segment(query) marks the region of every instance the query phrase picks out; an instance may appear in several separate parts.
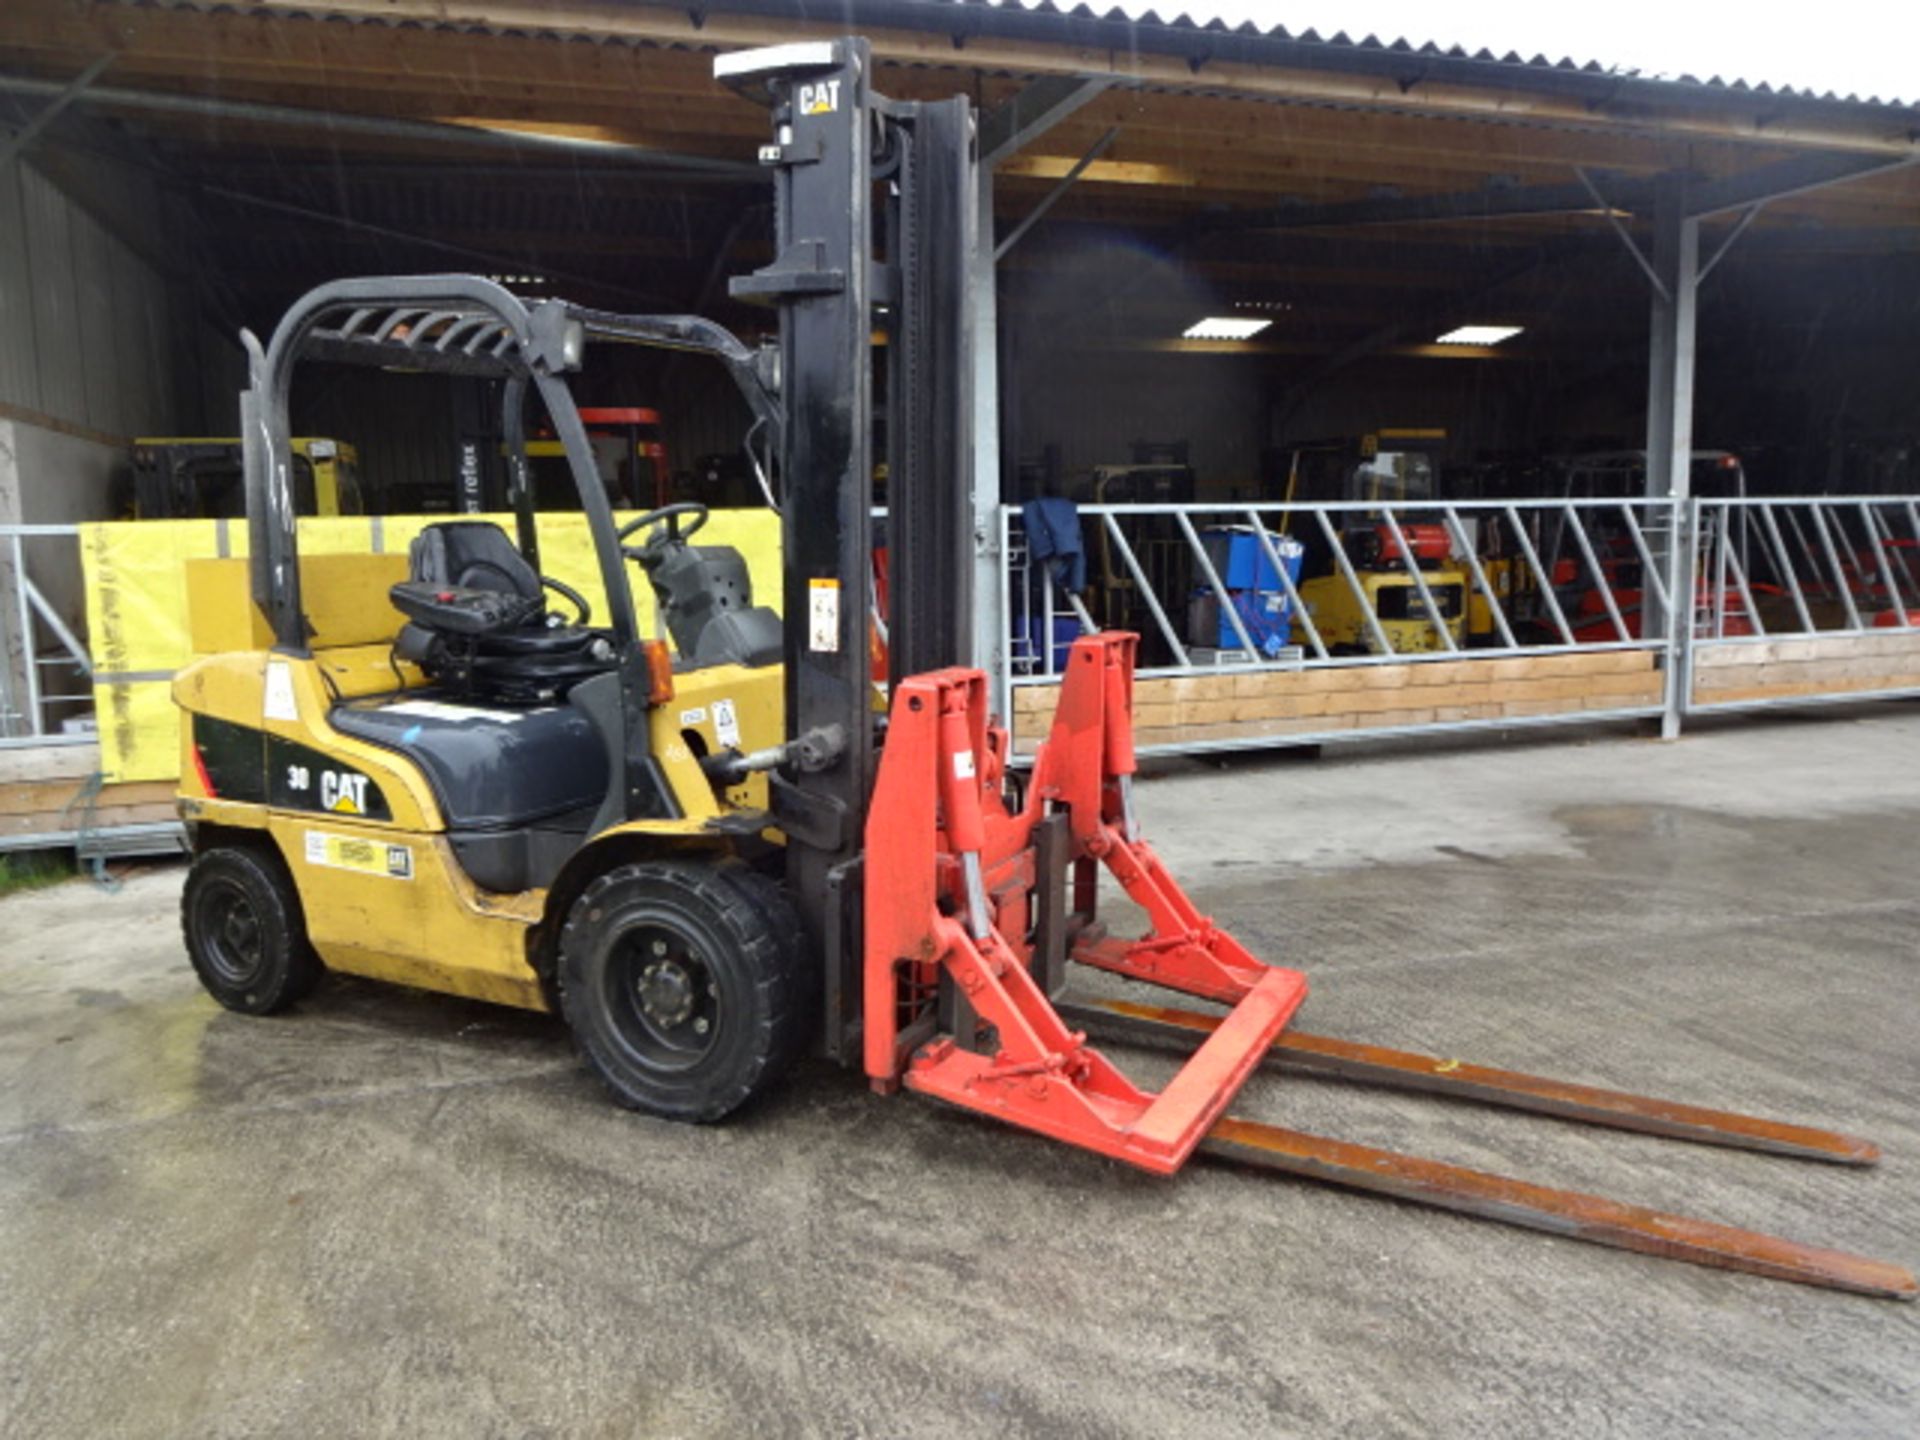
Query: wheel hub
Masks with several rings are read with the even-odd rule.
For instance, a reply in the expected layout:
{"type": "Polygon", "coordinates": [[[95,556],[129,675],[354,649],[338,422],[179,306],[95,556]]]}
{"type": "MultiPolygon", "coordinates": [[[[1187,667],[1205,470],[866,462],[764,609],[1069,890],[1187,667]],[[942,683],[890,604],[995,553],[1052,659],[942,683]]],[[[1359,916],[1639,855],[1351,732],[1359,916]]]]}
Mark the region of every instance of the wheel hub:
{"type": "Polygon", "coordinates": [[[678,960],[654,958],[643,969],[637,985],[642,1012],[658,1024],[669,1027],[681,1025],[693,1014],[697,996],[693,978],[678,960]]]}

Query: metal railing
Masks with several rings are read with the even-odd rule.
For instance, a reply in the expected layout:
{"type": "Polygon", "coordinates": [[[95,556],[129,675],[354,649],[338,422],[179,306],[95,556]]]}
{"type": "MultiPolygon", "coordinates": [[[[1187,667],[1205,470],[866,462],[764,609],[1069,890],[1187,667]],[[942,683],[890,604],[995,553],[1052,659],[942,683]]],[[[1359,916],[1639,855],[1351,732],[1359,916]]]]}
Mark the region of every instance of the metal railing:
{"type": "Polygon", "coordinates": [[[1920,694],[1920,497],[1878,495],[1694,500],[1704,590],[1716,599],[1707,623],[1698,628],[1686,659],[1687,708],[1692,713],[1780,705],[1895,698],[1920,694]],[[1745,674],[1747,687],[1705,684],[1709,665],[1715,675],[1745,674]],[[1718,667],[1772,659],[1772,673],[1718,667]],[[1778,640],[1810,643],[1761,649],[1778,640]],[[1891,638],[1892,646],[1858,643],[1891,638]]]}
{"type": "Polygon", "coordinates": [[[1920,499],[1898,496],[1696,499],[1706,590],[1717,598],[1701,638],[1719,641],[1808,636],[1860,636],[1920,630],[1920,499]]]}
{"type": "MultiPolygon", "coordinates": [[[[1641,633],[1646,590],[1664,607],[1667,587],[1658,557],[1671,531],[1672,506],[1660,501],[1514,500],[1369,504],[1130,504],[1079,506],[1089,595],[1096,624],[1140,630],[1147,649],[1142,673],[1181,674],[1227,666],[1366,664],[1438,659],[1464,652],[1511,654],[1614,648],[1661,648],[1665,639],[1641,633]]],[[[1075,621],[1031,555],[1019,507],[1002,511],[1011,670],[1018,679],[1043,680],[1056,676],[1061,645],[1040,642],[1075,621]]]]}
{"type": "Polygon", "coordinates": [[[47,591],[52,573],[61,573],[71,605],[80,599],[79,526],[73,525],[0,524],[0,746],[88,742],[91,734],[69,734],[62,722],[93,714],[92,659],[79,631],[83,622],[68,617],[47,591]]]}
{"type": "MultiPolygon", "coordinates": [[[[1451,659],[1629,650],[1651,652],[1670,677],[1664,706],[1623,708],[1618,714],[1682,713],[1690,706],[1693,651],[1704,644],[1769,637],[1920,634],[1920,499],[1882,496],[1773,499],[1554,499],[1265,504],[1093,504],[1078,507],[1088,606],[1094,624],[1142,634],[1141,678],[1247,671],[1440,662],[1451,659]],[[1675,573],[1689,575],[1688,619],[1670,626],[1675,573]],[[1674,536],[1687,536],[1687,565],[1673,566],[1674,536]]],[[[1054,684],[1071,638],[1081,627],[1050,564],[1034,561],[1020,506],[1006,506],[1001,514],[1002,592],[1010,661],[1001,686],[1001,713],[1012,716],[1018,687],[1054,684]]]]}

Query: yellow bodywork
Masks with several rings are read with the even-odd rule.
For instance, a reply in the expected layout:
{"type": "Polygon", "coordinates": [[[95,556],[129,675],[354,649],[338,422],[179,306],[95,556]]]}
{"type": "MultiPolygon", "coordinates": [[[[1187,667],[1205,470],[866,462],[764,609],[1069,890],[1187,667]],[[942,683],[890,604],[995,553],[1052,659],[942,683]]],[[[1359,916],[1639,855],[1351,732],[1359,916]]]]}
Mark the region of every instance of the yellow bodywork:
{"type": "MultiPolygon", "coordinates": [[[[102,771],[114,782],[178,779],[180,713],[171,700],[171,678],[193,659],[234,650],[267,648],[264,619],[254,620],[247,585],[236,568],[217,602],[231,623],[198,641],[190,637],[191,562],[248,554],[247,522],[239,519],[103,522],[79,527],[102,771]]],[[[388,557],[392,579],[404,578],[406,552],[415,535],[441,516],[300,518],[298,548],[307,609],[336,610],[341,593],[338,578],[314,571],[316,560],[388,557]]],[[[700,543],[731,545],[746,558],[759,602],[780,608],[782,575],[778,516],[764,509],[712,510],[700,543]]],[[[602,624],[608,612],[585,515],[555,512],[538,516],[541,571],[582,591],[602,624]]],[[[633,597],[638,633],[652,635],[656,623],[650,587],[636,582],[633,597]]],[[[369,599],[382,605],[391,579],[368,580],[369,599]]],[[[512,516],[486,516],[490,520],[512,533],[512,516]]]]}
{"type": "MultiPolygon", "coordinates": [[[[1515,613],[1536,590],[1531,570],[1520,556],[1504,556],[1495,558],[1483,558],[1480,562],[1482,572],[1497,597],[1510,628],[1516,626],[1519,616],[1515,613]]],[[[1501,639],[1494,623],[1491,606],[1476,584],[1471,587],[1468,597],[1466,632],[1470,642],[1495,641],[1501,639]]]]}
{"type": "MultiPolygon", "coordinates": [[[[1301,600],[1327,648],[1348,647],[1377,652],[1379,648],[1352,588],[1341,574],[1334,574],[1307,580],[1299,586],[1301,600]]],[[[1390,591],[1405,591],[1404,618],[1379,618],[1378,625],[1394,653],[1419,653],[1446,649],[1438,629],[1428,617],[1412,580],[1402,571],[1361,571],[1355,575],[1375,615],[1380,615],[1382,595],[1390,591]]],[[[1430,590],[1456,585],[1464,596],[1472,588],[1466,571],[1451,565],[1421,572],[1430,590]]],[[[1456,613],[1447,619],[1447,631],[1457,648],[1465,645],[1465,615],[1456,613]]]]}
{"type": "MultiPolygon", "coordinates": [[[[384,820],[353,813],[348,797],[334,813],[212,795],[191,726],[181,726],[180,810],[189,824],[261,832],[286,864],[302,901],[307,937],[329,969],[540,1011],[550,1008],[537,963],[536,938],[558,930],[546,889],[499,895],[476,887],[459,864],[431,785],[408,756],[333,729],[328,716],[337,701],[420,689],[421,672],[393,660],[391,646],[402,619],[385,600],[388,586],[405,575],[406,557],[391,555],[306,556],[301,562],[303,596],[313,634],[310,657],[270,652],[264,621],[248,598],[246,566],[242,560],[201,560],[188,565],[187,585],[194,651],[208,655],[178,672],[171,691],[180,710],[306,746],[376,785],[391,814],[384,820]]],[[[636,846],[714,855],[732,843],[710,823],[728,812],[765,812],[766,780],[758,773],[720,795],[698,765],[701,753],[767,748],[783,740],[782,669],[724,665],[676,674],[673,698],[649,709],[649,744],[683,816],[618,824],[587,838],[568,866],[592,866],[597,851],[612,865],[631,857],[636,846]]]]}

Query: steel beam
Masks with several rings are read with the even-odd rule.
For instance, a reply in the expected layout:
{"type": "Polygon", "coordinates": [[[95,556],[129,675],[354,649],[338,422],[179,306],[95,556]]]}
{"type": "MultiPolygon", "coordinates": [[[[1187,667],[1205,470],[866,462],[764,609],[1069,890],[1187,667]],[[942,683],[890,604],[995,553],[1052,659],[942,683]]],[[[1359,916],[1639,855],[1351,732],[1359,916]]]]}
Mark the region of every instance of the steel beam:
{"type": "Polygon", "coordinates": [[[1696,278],[1696,284],[1703,282],[1757,218],[1765,202],[1755,202],[1746,209],[1739,220],[1731,228],[1708,258],[1700,264],[1696,278]]]}
{"type": "Polygon", "coordinates": [[[1689,211],[1685,180],[1675,175],[1662,182],[1655,199],[1652,267],[1660,286],[1651,303],[1646,452],[1646,492],[1649,498],[1668,502],[1669,521],[1655,548],[1667,578],[1667,605],[1660,607],[1649,592],[1642,635],[1664,633],[1667,644],[1662,738],[1677,739],[1690,689],[1691,631],[1694,595],[1693,508],[1690,499],[1699,219],[1689,211]]]}
{"type": "Polygon", "coordinates": [[[1894,172],[1920,164],[1920,147],[1903,156],[1872,155],[1820,152],[1798,155],[1739,174],[1697,184],[1690,193],[1686,214],[1695,219],[1801,194],[1864,177],[1894,172]]]}
{"type": "Polygon", "coordinates": [[[992,258],[997,263],[1050,211],[1095,160],[1109,148],[1122,128],[1116,125],[1109,128],[1075,163],[1069,170],[994,249],[992,258]]]}
{"type": "Polygon", "coordinates": [[[1586,189],[1610,227],[1637,264],[1656,292],[1664,298],[1671,299],[1671,295],[1662,279],[1631,234],[1619,219],[1615,205],[1604,196],[1596,183],[1585,169],[1575,166],[1575,172],[1582,186],[1586,189]]]}
{"type": "Polygon", "coordinates": [[[1487,186],[1478,190],[1377,198],[1323,205],[1281,206],[1271,210],[1223,221],[1213,228],[1220,230],[1271,230],[1349,227],[1583,212],[1593,210],[1597,203],[1633,210],[1645,207],[1653,192],[1646,182],[1602,174],[1610,190],[1610,201],[1598,202],[1585,184],[1530,186],[1487,186]]]}
{"type": "Polygon", "coordinates": [[[994,239],[993,167],[1085,106],[1117,82],[1117,76],[1050,75],[1037,79],[979,121],[977,135],[977,200],[975,243],[969,263],[973,331],[972,384],[974,663],[987,674],[990,695],[1011,701],[1007,595],[1002,583],[1006,529],[998,514],[1002,498],[1001,433],[996,260],[1041,218],[1091,160],[1111,144],[1112,131],[996,250],[994,239]]]}
{"type": "Polygon", "coordinates": [[[100,75],[111,65],[119,52],[108,51],[97,58],[63,87],[49,86],[58,93],[17,131],[0,142],[0,167],[8,164],[24,151],[52,121],[80,98],[100,75]]]}
{"type": "Polygon", "coordinates": [[[1063,121],[1112,86],[1118,77],[1102,76],[1049,75],[1036,80],[980,120],[978,135],[978,164],[987,171],[1063,121]]]}
{"type": "Polygon", "coordinates": [[[1006,698],[1002,723],[1011,724],[1008,597],[1002,582],[1006,528],[1000,521],[1001,482],[997,299],[994,241],[993,177],[991,168],[983,162],[976,169],[976,210],[973,246],[969,259],[969,301],[972,312],[972,451],[974,664],[988,675],[990,696],[1006,698]]]}
{"type": "MultiPolygon", "coordinates": [[[[222,117],[265,125],[297,126],[340,135],[357,135],[499,149],[561,151],[576,155],[619,159],[623,164],[669,170],[686,179],[763,180],[757,165],[657,150],[646,146],[522,131],[485,129],[475,126],[374,116],[190,95],[94,86],[73,94],[68,102],[123,109],[222,117]]],[[[58,83],[0,73],[0,92],[60,97],[66,89],[58,83]]]]}

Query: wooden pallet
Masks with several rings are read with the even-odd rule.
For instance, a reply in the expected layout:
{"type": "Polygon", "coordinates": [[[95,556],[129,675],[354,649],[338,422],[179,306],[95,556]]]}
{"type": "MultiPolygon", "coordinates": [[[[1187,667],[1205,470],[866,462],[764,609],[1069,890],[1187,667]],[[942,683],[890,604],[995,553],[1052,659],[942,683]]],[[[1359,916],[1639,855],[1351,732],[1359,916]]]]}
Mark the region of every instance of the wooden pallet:
{"type": "MultiPolygon", "coordinates": [[[[1614,651],[1580,654],[1452,660],[1143,679],[1135,684],[1135,740],[1142,747],[1339,733],[1454,722],[1537,719],[1544,716],[1658,706],[1662,698],[1662,679],[1651,651],[1614,651]]],[[[1015,689],[1016,733],[1021,751],[1028,752],[1044,737],[1058,696],[1055,686],[1015,689]]]]}

